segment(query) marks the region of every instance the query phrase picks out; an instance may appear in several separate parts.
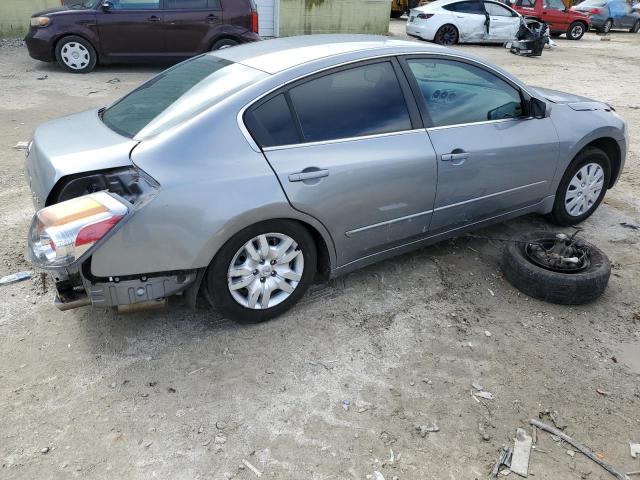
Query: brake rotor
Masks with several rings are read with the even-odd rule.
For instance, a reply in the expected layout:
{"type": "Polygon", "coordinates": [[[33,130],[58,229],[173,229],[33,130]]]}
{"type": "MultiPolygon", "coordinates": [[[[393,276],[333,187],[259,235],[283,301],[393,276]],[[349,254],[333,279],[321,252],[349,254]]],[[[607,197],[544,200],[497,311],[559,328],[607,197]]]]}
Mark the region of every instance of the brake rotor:
{"type": "Polygon", "coordinates": [[[545,269],[556,272],[563,273],[576,273],[587,269],[590,265],[589,247],[579,239],[575,239],[564,234],[560,233],[553,238],[542,239],[535,242],[530,242],[525,245],[525,253],[527,258],[533,263],[545,269]]]}

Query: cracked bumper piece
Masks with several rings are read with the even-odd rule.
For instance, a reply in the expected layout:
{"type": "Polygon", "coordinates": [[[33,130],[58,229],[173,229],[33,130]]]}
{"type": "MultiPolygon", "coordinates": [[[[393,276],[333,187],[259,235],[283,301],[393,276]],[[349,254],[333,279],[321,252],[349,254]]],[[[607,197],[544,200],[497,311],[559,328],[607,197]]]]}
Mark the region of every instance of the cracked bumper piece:
{"type": "Polygon", "coordinates": [[[54,303],[59,310],[68,310],[89,305],[100,308],[106,308],[127,305],[132,305],[165,298],[181,293],[195,281],[198,271],[190,271],[156,276],[140,276],[139,278],[123,280],[113,277],[106,281],[91,281],[83,276],[81,277],[82,285],[73,287],[70,291],[68,284],[56,282],[57,293],[54,303]]]}

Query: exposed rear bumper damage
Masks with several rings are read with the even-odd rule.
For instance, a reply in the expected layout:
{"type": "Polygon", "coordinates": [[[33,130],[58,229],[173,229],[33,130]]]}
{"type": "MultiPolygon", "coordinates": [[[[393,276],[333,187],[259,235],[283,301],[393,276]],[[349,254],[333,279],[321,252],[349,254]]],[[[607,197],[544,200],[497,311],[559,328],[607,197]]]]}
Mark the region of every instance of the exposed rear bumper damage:
{"type": "Polygon", "coordinates": [[[201,277],[198,270],[156,273],[147,275],[131,276],[126,277],[92,278],[88,270],[89,266],[86,262],[82,269],[73,270],[61,269],[50,271],[51,276],[56,288],[56,295],[54,303],[57,308],[64,311],[90,305],[99,308],[105,308],[136,305],[167,298],[171,296],[183,294],[189,287],[194,286],[201,277]]]}

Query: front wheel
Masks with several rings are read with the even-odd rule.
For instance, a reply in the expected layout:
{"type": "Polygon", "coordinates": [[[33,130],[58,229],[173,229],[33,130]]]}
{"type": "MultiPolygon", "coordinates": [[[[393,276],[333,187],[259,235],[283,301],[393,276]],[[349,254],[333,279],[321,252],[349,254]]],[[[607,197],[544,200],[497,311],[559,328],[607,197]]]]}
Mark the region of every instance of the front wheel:
{"type": "Polygon", "coordinates": [[[638,33],[640,30],[640,20],[637,20],[633,26],[630,30],[631,33],[638,33]]]}
{"type": "Polygon", "coordinates": [[[434,37],[434,42],[438,44],[445,45],[453,45],[458,43],[459,37],[457,28],[453,25],[447,24],[440,27],[436,33],[434,37]]]}
{"type": "Polygon", "coordinates": [[[312,282],[316,271],[317,261],[316,247],[312,237],[305,227],[295,222],[284,220],[273,220],[254,225],[243,230],[230,239],[219,251],[208,270],[207,287],[215,306],[223,315],[242,323],[257,323],[282,314],[294,305],[306,291],[312,282]]]}
{"type": "Polygon", "coordinates": [[[567,38],[571,40],[577,40],[581,39],[584,34],[586,30],[586,27],[584,23],[577,21],[579,22],[573,22],[569,27],[566,34],[567,38]]]}
{"type": "Polygon", "coordinates": [[[602,28],[602,33],[607,34],[609,33],[613,25],[613,23],[612,19],[607,19],[602,28]]]}
{"type": "Polygon", "coordinates": [[[76,73],[89,73],[94,69],[97,62],[97,55],[95,50],[91,44],[82,37],[74,36],[68,36],[60,40],[56,46],[55,53],[56,58],[59,65],[69,72],[76,73]]]}
{"type": "Polygon", "coordinates": [[[594,147],[587,147],[577,155],[565,172],[557,191],[553,209],[549,218],[558,225],[566,226],[578,224],[588,218],[598,207],[604,198],[610,178],[611,166],[609,157],[601,149],[594,147]]]}

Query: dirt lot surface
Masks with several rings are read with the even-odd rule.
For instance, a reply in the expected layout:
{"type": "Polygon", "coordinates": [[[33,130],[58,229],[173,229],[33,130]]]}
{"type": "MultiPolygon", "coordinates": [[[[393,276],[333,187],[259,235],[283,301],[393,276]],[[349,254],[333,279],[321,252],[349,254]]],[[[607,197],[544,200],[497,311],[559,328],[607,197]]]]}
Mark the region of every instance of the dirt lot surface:
{"type": "MultiPolygon", "coordinates": [[[[63,313],[51,306],[52,292],[37,279],[0,288],[0,479],[96,478],[113,479],[257,479],[245,460],[269,479],[377,479],[376,470],[387,479],[485,479],[503,445],[513,445],[514,430],[550,408],[570,433],[624,471],[640,470],[640,460],[631,459],[628,441],[640,442],[640,231],[622,227],[621,222],[640,224],[640,65],[637,58],[640,35],[616,32],[608,43],[591,33],[578,43],[559,39],[558,47],[539,58],[518,58],[500,47],[461,46],[508,69],[531,84],[574,92],[610,102],[629,123],[632,144],[624,174],[601,208],[584,225],[584,237],[602,247],[615,265],[607,293],[596,303],[581,307],[556,306],[527,298],[505,282],[498,267],[502,246],[498,241],[460,238],[387,261],[339,279],[313,294],[282,318],[256,326],[238,326],[203,308],[193,313],[174,306],[163,312],[122,316],[86,308],[63,313]],[[478,402],[471,396],[472,382],[480,383],[496,397],[478,402]],[[415,426],[435,423],[441,430],[421,436],[415,426]]],[[[22,171],[24,153],[13,148],[17,142],[29,140],[32,130],[44,120],[108,103],[160,70],[156,67],[102,67],[89,75],[77,76],[29,59],[24,48],[7,44],[0,49],[0,223],[0,276],[29,268],[23,258],[26,233],[33,211],[22,171]]],[[[537,479],[611,479],[599,466],[540,432],[536,451],[532,452],[530,471],[537,479]]],[[[541,217],[531,216],[477,232],[502,238],[528,228],[553,229],[541,217]]],[[[401,36],[403,22],[392,21],[392,30],[401,36]]]]}

